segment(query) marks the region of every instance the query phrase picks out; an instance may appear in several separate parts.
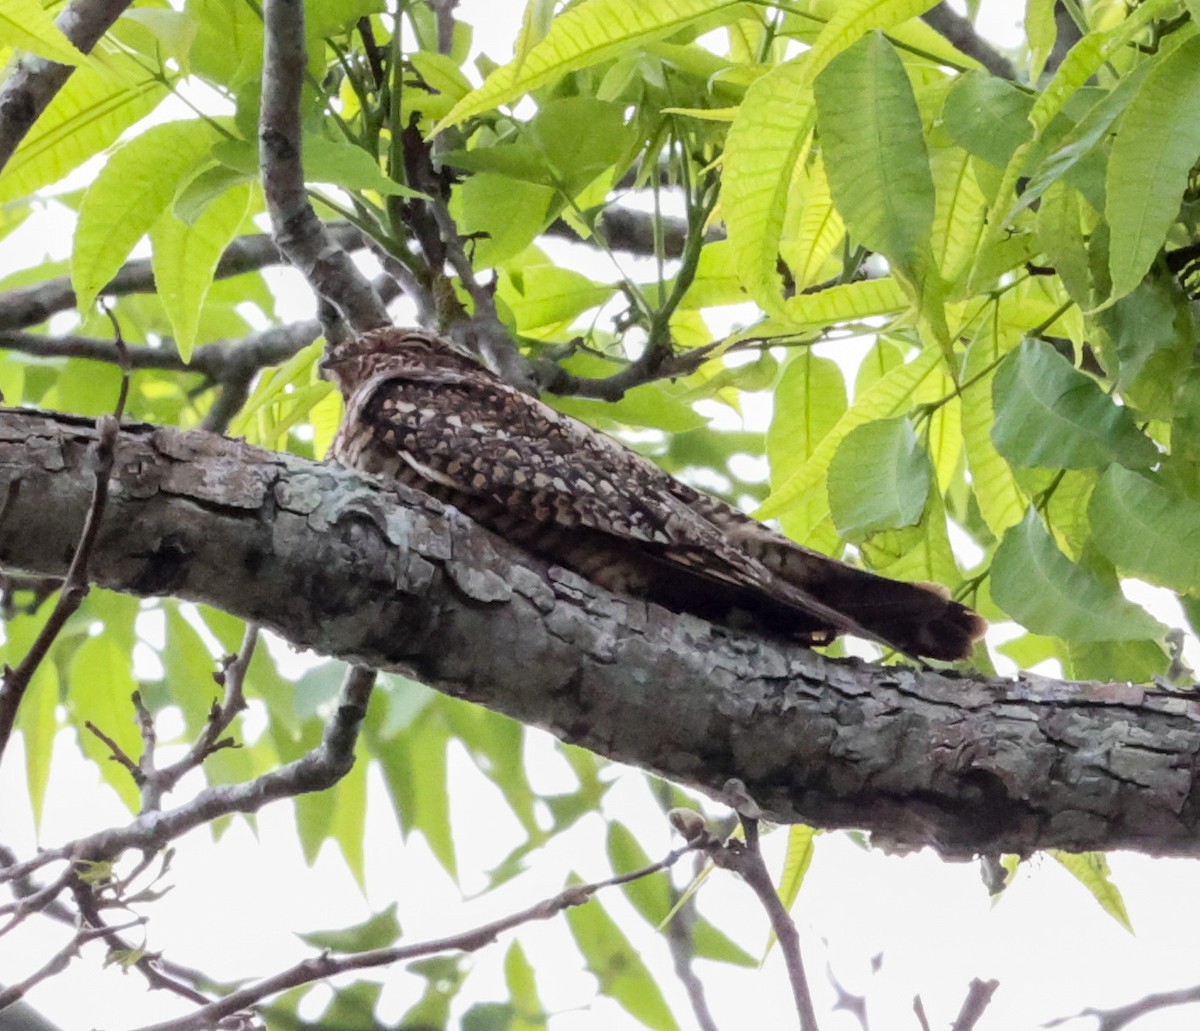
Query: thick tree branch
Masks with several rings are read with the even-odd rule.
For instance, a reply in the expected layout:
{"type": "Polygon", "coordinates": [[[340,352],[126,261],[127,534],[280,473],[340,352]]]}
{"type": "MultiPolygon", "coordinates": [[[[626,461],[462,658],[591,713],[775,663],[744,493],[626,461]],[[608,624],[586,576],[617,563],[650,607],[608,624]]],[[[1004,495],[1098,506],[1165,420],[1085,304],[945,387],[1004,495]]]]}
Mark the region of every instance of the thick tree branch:
{"type": "MultiPolygon", "coordinates": [[[[143,596],[167,594],[198,600],[271,627],[293,643],[375,667],[391,669],[551,731],[566,740],[719,795],[731,775],[741,779],[768,819],[833,827],[868,827],[883,841],[914,848],[928,844],[950,855],[1123,847],[1158,854],[1200,855],[1200,695],[1152,686],[1061,682],[1029,675],[1015,681],[829,659],[797,646],[726,629],[607,592],[529,557],[428,497],[400,487],[384,489],[365,477],[201,433],[128,425],[120,435],[108,506],[89,569],[97,584],[143,596]]],[[[62,576],[83,523],[92,491],[95,430],[90,420],[20,411],[0,412],[0,495],[10,499],[0,530],[0,563],[11,570],[62,576]]]]}

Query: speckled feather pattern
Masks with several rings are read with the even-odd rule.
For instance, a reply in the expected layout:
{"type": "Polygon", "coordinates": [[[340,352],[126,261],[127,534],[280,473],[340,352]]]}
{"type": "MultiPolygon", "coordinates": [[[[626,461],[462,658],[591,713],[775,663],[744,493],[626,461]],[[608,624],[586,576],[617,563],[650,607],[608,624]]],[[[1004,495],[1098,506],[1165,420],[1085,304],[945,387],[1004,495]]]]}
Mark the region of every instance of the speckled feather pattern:
{"type": "Polygon", "coordinates": [[[820,644],[845,631],[875,638],[910,653],[939,658],[962,658],[984,627],[978,616],[923,585],[902,584],[859,570],[791,542],[729,506],[678,481],[614,439],[514,389],[436,337],[420,331],[385,328],[336,346],[323,364],[346,398],[346,414],[330,453],[341,464],[408,483],[454,505],[476,521],[529,550],[617,592],[638,595],[713,619],[750,619],[769,631],[820,644]]]}

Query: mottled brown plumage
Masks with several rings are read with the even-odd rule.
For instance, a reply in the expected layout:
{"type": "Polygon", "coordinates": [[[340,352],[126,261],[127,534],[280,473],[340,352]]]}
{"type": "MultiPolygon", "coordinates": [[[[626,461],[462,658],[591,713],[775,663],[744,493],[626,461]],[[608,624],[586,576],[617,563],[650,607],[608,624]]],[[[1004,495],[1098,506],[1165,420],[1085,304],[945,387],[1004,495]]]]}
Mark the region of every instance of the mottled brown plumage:
{"type": "Polygon", "coordinates": [[[673,609],[721,620],[749,618],[755,625],[811,643],[826,643],[844,631],[875,639],[911,654],[950,660],[966,657],[985,626],[976,613],[946,598],[936,586],[901,583],[859,570],[793,543],[722,502],[684,485],[618,442],[512,388],[437,337],[417,330],[381,329],[335,346],[322,366],[346,398],[346,413],[330,453],[341,464],[405,482],[440,498],[506,538],[613,591],[649,598],[673,609]]]}

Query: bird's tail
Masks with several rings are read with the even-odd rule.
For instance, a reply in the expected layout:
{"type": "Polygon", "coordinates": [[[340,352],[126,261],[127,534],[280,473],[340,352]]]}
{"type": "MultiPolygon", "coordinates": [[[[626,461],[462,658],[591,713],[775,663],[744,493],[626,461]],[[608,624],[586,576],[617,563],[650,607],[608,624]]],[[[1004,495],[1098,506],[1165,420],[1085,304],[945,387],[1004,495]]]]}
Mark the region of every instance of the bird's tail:
{"type": "Polygon", "coordinates": [[[822,605],[847,617],[865,633],[910,655],[953,661],[969,657],[975,642],[986,631],[986,623],[977,613],[950,598],[947,590],[939,584],[900,582],[862,570],[794,544],[759,558],[773,574],[804,594],[820,599],[822,605]]]}

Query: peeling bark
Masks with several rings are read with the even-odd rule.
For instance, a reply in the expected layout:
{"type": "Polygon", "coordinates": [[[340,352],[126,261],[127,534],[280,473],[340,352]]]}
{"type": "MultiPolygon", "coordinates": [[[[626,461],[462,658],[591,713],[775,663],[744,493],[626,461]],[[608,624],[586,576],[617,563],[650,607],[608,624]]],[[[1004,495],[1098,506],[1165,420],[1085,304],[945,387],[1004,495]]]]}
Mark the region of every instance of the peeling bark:
{"type": "MultiPolygon", "coordinates": [[[[1200,855],[1200,806],[1195,788],[1200,762],[1200,693],[1118,683],[1064,682],[1026,675],[1015,681],[833,660],[782,641],[724,628],[604,591],[573,574],[541,563],[419,492],[203,433],[127,424],[121,432],[107,512],[90,567],[96,584],[137,595],[169,595],[203,602],[266,625],[299,646],[406,675],[552,732],[568,741],[717,795],[729,777],[741,779],[770,820],[866,829],[898,848],[934,846],[947,856],[1063,849],[1129,848],[1156,854],[1200,855]]],[[[0,566],[48,576],[64,573],[90,501],[96,434],[91,420],[40,412],[0,410],[0,566]]]]}

